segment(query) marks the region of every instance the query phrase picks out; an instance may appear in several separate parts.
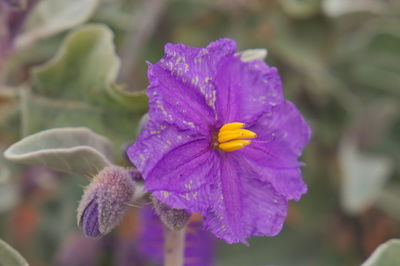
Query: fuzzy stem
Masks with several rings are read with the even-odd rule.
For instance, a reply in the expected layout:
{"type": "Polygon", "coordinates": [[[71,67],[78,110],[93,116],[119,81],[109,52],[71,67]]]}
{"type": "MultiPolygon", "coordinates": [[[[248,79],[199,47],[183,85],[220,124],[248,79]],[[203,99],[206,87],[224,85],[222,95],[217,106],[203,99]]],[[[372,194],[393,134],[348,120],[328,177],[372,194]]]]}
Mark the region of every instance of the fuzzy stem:
{"type": "Polygon", "coordinates": [[[168,229],[168,228],[164,227],[165,242],[164,245],[164,266],[184,266],[184,253],[185,241],[186,227],[178,231],[168,229]]]}

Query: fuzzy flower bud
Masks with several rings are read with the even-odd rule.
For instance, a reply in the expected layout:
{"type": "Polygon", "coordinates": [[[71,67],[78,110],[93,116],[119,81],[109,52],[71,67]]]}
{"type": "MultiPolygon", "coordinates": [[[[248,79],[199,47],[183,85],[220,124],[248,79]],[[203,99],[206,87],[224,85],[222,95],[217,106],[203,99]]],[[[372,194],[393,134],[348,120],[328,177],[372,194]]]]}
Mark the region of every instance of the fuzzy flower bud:
{"type": "Polygon", "coordinates": [[[85,190],[84,194],[79,204],[77,217],[78,225],[82,228],[83,232],[86,236],[95,238],[100,237],[110,232],[120,222],[124,215],[133,196],[135,184],[131,177],[131,170],[115,166],[105,168],[96,176],[85,190]]]}
{"type": "Polygon", "coordinates": [[[160,219],[163,223],[168,229],[177,231],[180,230],[187,225],[188,222],[190,217],[190,214],[184,210],[171,208],[154,197],[152,197],[154,211],[159,215],[160,219]]]}

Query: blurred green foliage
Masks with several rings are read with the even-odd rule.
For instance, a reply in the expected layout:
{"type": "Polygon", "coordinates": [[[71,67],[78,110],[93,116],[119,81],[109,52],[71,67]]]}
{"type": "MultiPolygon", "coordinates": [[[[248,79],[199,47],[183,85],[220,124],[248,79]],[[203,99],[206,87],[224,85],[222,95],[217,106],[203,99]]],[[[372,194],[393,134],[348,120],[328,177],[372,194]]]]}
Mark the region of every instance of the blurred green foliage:
{"type": "MultiPolygon", "coordinates": [[[[7,59],[0,88],[0,148],[4,149],[22,137],[49,128],[65,126],[85,126],[112,139],[119,164],[130,165],[123,157],[124,147],[134,141],[139,120],[146,111],[146,99],[143,92],[147,85],[145,61],[156,62],[162,56],[164,43],[178,42],[201,47],[218,38],[229,37],[237,40],[240,51],[251,48],[264,48],[268,49],[267,63],[278,67],[283,81],[286,96],[297,105],[313,128],[313,139],[305,151],[303,174],[310,191],[298,202],[292,203],[286,224],[281,234],[273,238],[258,238],[250,241],[250,246],[220,244],[217,256],[217,266],[288,265],[311,266],[358,265],[380,244],[390,238],[399,237],[400,159],[400,7],[399,1],[293,0],[163,0],[131,1],[125,0],[77,1],[57,0],[57,4],[67,9],[42,8],[43,12],[33,11],[34,16],[42,15],[45,19],[29,18],[22,33],[16,37],[14,48],[7,59]],[[37,22],[53,24],[38,29],[37,22]],[[59,15],[53,10],[65,10],[59,15]]],[[[74,215],[82,188],[88,182],[84,178],[52,173],[50,178],[40,181],[42,175],[1,160],[0,186],[12,187],[20,193],[15,202],[0,210],[0,238],[5,239],[21,252],[32,265],[53,265],[64,238],[76,231],[74,215]],[[27,186],[34,190],[23,190],[27,186]]],[[[124,224],[109,238],[119,238],[134,225],[124,224]]],[[[49,5],[50,0],[42,0],[38,5],[49,5]]],[[[104,259],[110,261],[111,252],[104,259]]]]}

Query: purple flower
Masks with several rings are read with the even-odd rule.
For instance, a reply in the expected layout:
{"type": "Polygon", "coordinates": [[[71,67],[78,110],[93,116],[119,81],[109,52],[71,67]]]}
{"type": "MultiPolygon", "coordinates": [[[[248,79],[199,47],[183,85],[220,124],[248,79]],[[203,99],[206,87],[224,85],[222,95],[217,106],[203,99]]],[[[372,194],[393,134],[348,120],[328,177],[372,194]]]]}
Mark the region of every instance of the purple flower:
{"type": "MultiPolygon", "coordinates": [[[[184,258],[185,266],[209,266],[214,265],[215,238],[210,234],[202,229],[202,222],[198,214],[193,214],[187,227],[186,232],[184,258]]],[[[139,233],[138,248],[139,252],[151,262],[157,264],[162,264],[163,260],[163,247],[164,243],[163,224],[160,219],[150,206],[147,206],[141,209],[141,228],[139,233]]]]}
{"type": "Polygon", "coordinates": [[[294,105],[283,97],[281,80],[276,68],[268,66],[261,60],[243,62],[237,53],[235,42],[229,39],[221,39],[210,44],[205,48],[194,48],[179,44],[166,44],[165,55],[157,64],[149,64],[149,119],[145,129],[128,151],[129,158],[141,173],[145,181],[145,188],[157,198],[172,208],[185,209],[190,213],[199,212],[205,217],[204,226],[226,242],[246,242],[246,238],[253,236],[274,236],[280,232],[287,213],[288,200],[298,200],[308,190],[301,177],[299,157],[312,132],[294,105]]]}
{"type": "Polygon", "coordinates": [[[92,181],[86,189],[84,194],[79,204],[77,216],[78,224],[82,229],[86,236],[95,238],[100,237],[109,232],[121,221],[132,199],[135,187],[135,183],[132,179],[131,171],[121,167],[113,166],[104,168],[92,181]]]}

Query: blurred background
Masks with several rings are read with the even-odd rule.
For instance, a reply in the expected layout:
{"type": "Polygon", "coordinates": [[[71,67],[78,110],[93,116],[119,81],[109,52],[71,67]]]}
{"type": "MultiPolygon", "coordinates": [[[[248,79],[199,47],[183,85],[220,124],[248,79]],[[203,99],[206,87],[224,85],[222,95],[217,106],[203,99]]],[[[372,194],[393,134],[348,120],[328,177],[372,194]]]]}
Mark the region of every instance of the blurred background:
{"type": "MultiPolygon", "coordinates": [[[[141,92],[147,87],[146,60],[154,63],[162,57],[164,43],[171,42],[203,47],[222,36],[237,40],[239,49],[267,48],[267,63],[278,68],[283,81],[286,97],[297,105],[313,129],[313,137],[302,158],[306,165],[302,172],[310,190],[300,201],[291,203],[287,220],[282,233],[273,238],[252,238],[248,247],[241,244],[229,245],[216,240],[215,266],[289,265],[306,266],[360,265],[380,243],[400,236],[400,1],[394,0],[110,0],[0,0],[0,152],[25,136],[50,128],[64,126],[85,126],[112,139],[119,164],[129,166],[122,152],[135,138],[140,117],[146,112],[146,99],[141,92]],[[115,90],[121,102],[108,99],[103,90],[115,90]],[[117,68],[115,52],[121,60],[121,68],[117,68]]],[[[89,178],[64,174],[38,167],[13,164],[0,157],[0,237],[12,245],[34,266],[61,265],[152,265],[138,259],[139,210],[132,207],[120,226],[109,235],[97,241],[84,238],[76,225],[76,207],[89,178]]]]}

